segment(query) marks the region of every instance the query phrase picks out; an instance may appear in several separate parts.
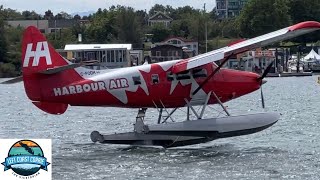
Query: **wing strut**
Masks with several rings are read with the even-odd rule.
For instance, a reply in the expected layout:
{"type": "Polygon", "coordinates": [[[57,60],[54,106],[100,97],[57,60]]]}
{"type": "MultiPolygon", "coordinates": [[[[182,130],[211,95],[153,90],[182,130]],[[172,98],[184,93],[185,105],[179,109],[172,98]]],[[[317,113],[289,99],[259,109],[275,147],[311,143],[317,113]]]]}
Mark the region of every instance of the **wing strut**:
{"type": "Polygon", "coordinates": [[[228,117],[229,115],[230,117],[230,114],[227,110],[226,108],[220,100],[218,96],[212,91],[212,93],[215,97],[220,105],[226,113],[228,117]]]}
{"type": "Polygon", "coordinates": [[[200,89],[202,89],[203,86],[217,73],[223,66],[234,54],[232,53],[225,58],[223,60],[217,68],[215,69],[214,70],[199,86],[192,94],[193,95],[197,94],[200,89]]]}

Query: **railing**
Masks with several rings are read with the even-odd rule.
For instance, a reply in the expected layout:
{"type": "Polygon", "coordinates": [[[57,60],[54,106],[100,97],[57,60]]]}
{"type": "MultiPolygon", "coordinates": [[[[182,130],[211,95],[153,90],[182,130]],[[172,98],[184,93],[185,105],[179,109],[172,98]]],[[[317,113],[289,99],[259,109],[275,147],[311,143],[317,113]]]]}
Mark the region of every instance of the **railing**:
{"type": "Polygon", "coordinates": [[[180,59],[182,58],[179,56],[152,56],[151,59],[153,62],[159,62],[168,61],[180,59]]]}

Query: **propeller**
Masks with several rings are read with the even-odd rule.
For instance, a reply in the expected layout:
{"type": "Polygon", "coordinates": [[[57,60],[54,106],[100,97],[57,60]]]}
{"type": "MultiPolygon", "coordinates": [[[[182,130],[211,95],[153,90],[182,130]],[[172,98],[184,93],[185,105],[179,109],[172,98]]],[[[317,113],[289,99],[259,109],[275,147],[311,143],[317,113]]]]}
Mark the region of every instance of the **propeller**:
{"type": "Polygon", "coordinates": [[[273,60],[268,66],[263,73],[258,79],[259,80],[263,80],[270,71],[274,62],[273,60]]]}
{"type": "Polygon", "coordinates": [[[263,92],[262,85],[268,81],[264,80],[264,79],[270,71],[274,62],[273,60],[267,67],[263,73],[260,77],[258,77],[257,81],[260,81],[261,97],[262,104],[262,108],[265,108],[265,105],[263,92]]]}

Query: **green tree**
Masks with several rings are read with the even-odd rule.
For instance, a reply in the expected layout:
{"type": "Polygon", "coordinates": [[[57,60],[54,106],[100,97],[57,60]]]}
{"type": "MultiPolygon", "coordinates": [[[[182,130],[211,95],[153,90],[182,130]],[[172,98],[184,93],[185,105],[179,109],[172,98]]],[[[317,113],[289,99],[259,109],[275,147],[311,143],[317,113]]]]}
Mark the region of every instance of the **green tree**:
{"type": "Polygon", "coordinates": [[[5,17],[2,17],[6,20],[19,20],[23,19],[23,17],[20,12],[18,12],[15,10],[9,8],[5,9],[4,10],[2,5],[3,12],[3,16],[5,17]]]}
{"type": "Polygon", "coordinates": [[[8,59],[8,63],[12,64],[15,68],[15,71],[20,72],[21,64],[21,48],[22,36],[24,28],[20,27],[14,28],[16,27],[6,27],[5,30],[6,38],[8,45],[8,51],[7,55],[8,59]]]}
{"type": "Polygon", "coordinates": [[[152,41],[153,43],[158,42],[160,42],[166,39],[170,34],[169,28],[168,30],[163,24],[157,24],[152,27],[151,34],[153,34],[152,41]]]}
{"type": "Polygon", "coordinates": [[[45,12],[44,19],[51,20],[49,19],[54,19],[54,16],[51,10],[48,10],[45,12]]]}
{"type": "Polygon", "coordinates": [[[283,28],[290,25],[291,23],[288,4],[289,4],[289,0],[263,0],[265,1],[257,0],[251,0],[245,5],[237,20],[238,27],[240,32],[240,35],[246,38],[250,38],[283,28]]]}
{"type": "Polygon", "coordinates": [[[53,48],[59,49],[63,49],[66,44],[71,44],[76,43],[77,39],[77,36],[73,33],[72,29],[61,29],[61,30],[56,32],[56,34],[54,33],[48,34],[47,37],[48,41],[55,47],[53,48]]]}
{"type": "Polygon", "coordinates": [[[110,7],[109,11],[105,9],[104,10],[100,9],[98,9],[97,13],[93,14],[90,26],[86,29],[85,34],[83,37],[85,41],[83,42],[94,43],[109,43],[116,39],[117,35],[115,22],[116,20],[116,14],[115,7],[110,7]]]}
{"type": "Polygon", "coordinates": [[[149,15],[150,17],[157,13],[158,11],[163,12],[165,12],[166,8],[166,7],[160,4],[155,4],[149,11],[149,15]]]}
{"type": "Polygon", "coordinates": [[[293,23],[297,23],[305,21],[320,21],[320,1],[318,0],[290,0],[289,7],[290,5],[290,10],[289,12],[291,16],[292,20],[293,23]]]}
{"type": "Polygon", "coordinates": [[[0,7],[0,62],[7,62],[7,51],[8,47],[7,46],[7,42],[5,36],[5,24],[4,20],[5,16],[5,12],[2,5],[0,7]]]}
{"type": "MultiPolygon", "coordinates": [[[[318,0],[290,0],[290,13],[293,23],[299,23],[305,21],[320,21],[320,1],[318,0]]],[[[313,33],[304,35],[291,40],[298,43],[317,42],[320,38],[320,34],[319,32],[315,32],[313,33]]]]}
{"type": "Polygon", "coordinates": [[[69,14],[63,11],[62,11],[56,15],[55,18],[56,19],[60,20],[61,19],[72,19],[72,16],[69,14]]]}
{"type": "Polygon", "coordinates": [[[24,20],[36,20],[41,19],[41,16],[34,11],[23,11],[22,14],[21,14],[24,20]]]}
{"type": "Polygon", "coordinates": [[[129,43],[133,44],[134,47],[141,48],[142,46],[142,42],[141,38],[142,36],[140,32],[141,32],[141,22],[139,22],[139,17],[137,17],[135,12],[134,12],[133,8],[123,7],[121,7],[118,11],[116,18],[116,26],[118,34],[118,38],[119,42],[124,43],[129,43]]]}

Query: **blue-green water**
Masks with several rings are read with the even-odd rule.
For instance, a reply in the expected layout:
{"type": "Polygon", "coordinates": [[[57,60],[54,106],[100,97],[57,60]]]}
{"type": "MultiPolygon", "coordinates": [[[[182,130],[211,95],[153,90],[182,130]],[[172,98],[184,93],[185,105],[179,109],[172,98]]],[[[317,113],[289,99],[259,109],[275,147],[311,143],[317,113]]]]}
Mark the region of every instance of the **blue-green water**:
{"type": "MultiPolygon", "coordinates": [[[[251,135],[217,140],[209,143],[172,149],[152,148],[127,148],[127,146],[95,144],[91,143],[89,136],[92,130],[97,130],[106,134],[109,133],[131,131],[137,111],[133,109],[78,107],[70,107],[65,114],[58,116],[49,115],[37,109],[26,97],[22,83],[11,85],[0,85],[0,97],[1,101],[0,110],[0,138],[51,138],[53,142],[53,179],[194,179],[198,180],[213,179],[320,179],[320,86],[316,83],[317,76],[309,77],[267,78],[268,82],[263,86],[267,109],[261,109],[260,90],[248,95],[232,101],[226,104],[231,114],[235,115],[265,111],[275,111],[281,113],[281,118],[277,123],[267,130],[251,135]]],[[[146,123],[155,123],[157,119],[156,109],[149,109],[147,113],[146,123]]],[[[217,115],[216,111],[208,108],[207,117],[217,115]]],[[[184,117],[183,113],[179,111],[177,117],[184,117]]],[[[219,110],[219,106],[213,106],[219,110]]]]}
{"type": "Polygon", "coordinates": [[[10,151],[9,152],[10,155],[36,155],[43,156],[42,150],[38,147],[29,147],[32,149],[33,153],[33,154],[27,151],[25,148],[21,147],[12,147],[10,151]]]}

